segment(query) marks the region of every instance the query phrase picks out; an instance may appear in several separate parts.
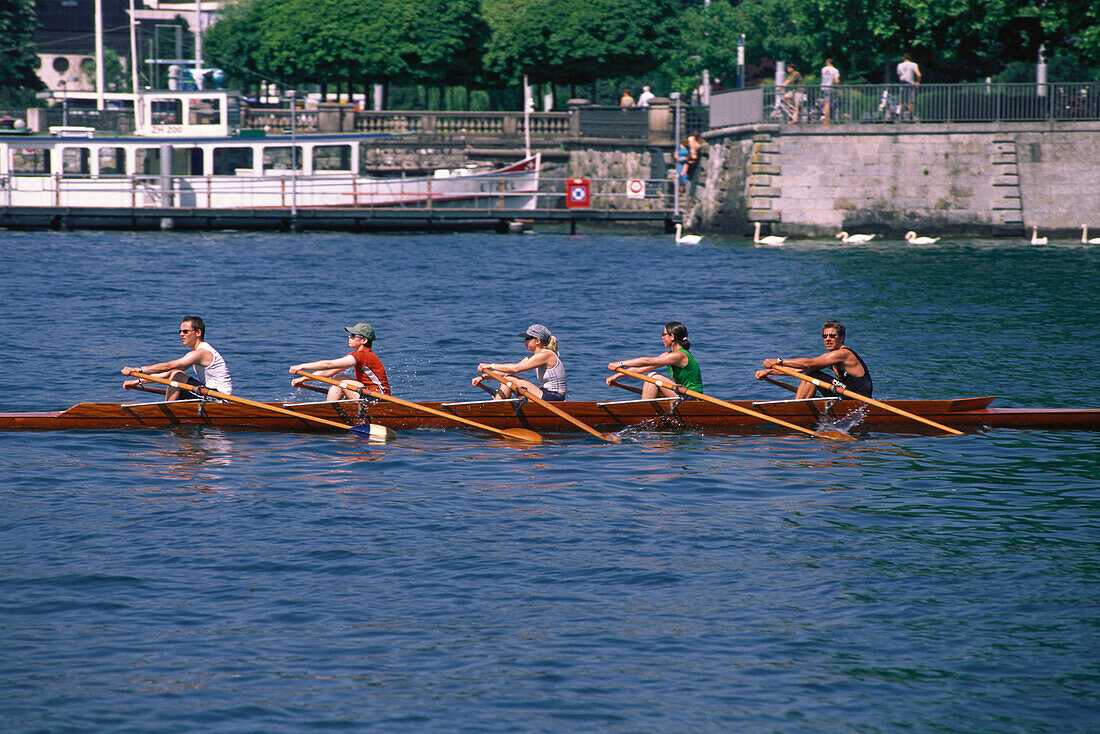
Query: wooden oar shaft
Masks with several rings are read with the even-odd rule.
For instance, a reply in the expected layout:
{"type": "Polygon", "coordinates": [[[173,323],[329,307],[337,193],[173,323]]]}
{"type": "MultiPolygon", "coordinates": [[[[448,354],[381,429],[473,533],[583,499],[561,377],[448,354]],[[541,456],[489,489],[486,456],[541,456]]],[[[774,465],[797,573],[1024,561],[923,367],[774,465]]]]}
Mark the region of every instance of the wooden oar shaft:
{"type": "Polygon", "coordinates": [[[506,382],[505,374],[486,369],[482,370],[482,374],[486,375],[499,382],[503,385],[508,385],[519,392],[525,397],[593,436],[605,441],[613,443],[620,443],[621,439],[613,435],[601,433],[549,402],[535,395],[524,386],[506,382]]]}
{"type": "Polygon", "coordinates": [[[339,381],[323,376],[301,370],[296,370],[295,374],[329,384],[337,386],[380,400],[396,404],[473,427],[507,438],[520,439],[534,442],[542,440],[533,432],[516,432],[500,429],[459,416],[388,395],[350,384],[345,381],[339,381]]]}
{"type": "Polygon", "coordinates": [[[811,436],[833,440],[847,440],[831,435],[817,432],[745,407],[734,404],[679,385],[668,379],[653,377],[621,368],[615,368],[616,372],[648,382],[660,387],[666,387],[682,395],[690,396],[706,402],[749,415],[763,421],[773,423],[811,436]]]}
{"type": "Polygon", "coordinates": [[[353,430],[352,426],[322,418],[289,410],[284,408],[235,396],[217,391],[202,385],[195,385],[150,375],[132,370],[129,374],[139,379],[155,382],[195,393],[245,405],[260,409],[293,417],[344,430],[353,430]]]}
{"type": "Polygon", "coordinates": [[[770,368],[810,383],[817,387],[833,390],[843,397],[849,397],[925,424],[953,435],[962,435],[961,431],[908,412],[872,398],[854,392],[848,389],[844,389],[838,392],[830,384],[806,374],[781,365],[774,365],[770,368]]]}

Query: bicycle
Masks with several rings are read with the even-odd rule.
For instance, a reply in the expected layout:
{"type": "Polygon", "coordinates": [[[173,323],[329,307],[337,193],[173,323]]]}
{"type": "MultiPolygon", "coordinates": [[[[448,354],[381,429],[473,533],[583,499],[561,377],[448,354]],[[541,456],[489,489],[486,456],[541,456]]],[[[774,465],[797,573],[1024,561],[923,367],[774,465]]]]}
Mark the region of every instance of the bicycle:
{"type": "Polygon", "coordinates": [[[901,119],[902,109],[902,104],[891,95],[887,86],[883,91],[878,108],[879,114],[881,119],[886,122],[894,122],[901,119]]]}
{"type": "Polygon", "coordinates": [[[789,123],[793,123],[805,118],[806,109],[804,94],[796,90],[781,92],[777,90],[775,96],[775,102],[769,116],[771,120],[782,120],[789,123]]]}

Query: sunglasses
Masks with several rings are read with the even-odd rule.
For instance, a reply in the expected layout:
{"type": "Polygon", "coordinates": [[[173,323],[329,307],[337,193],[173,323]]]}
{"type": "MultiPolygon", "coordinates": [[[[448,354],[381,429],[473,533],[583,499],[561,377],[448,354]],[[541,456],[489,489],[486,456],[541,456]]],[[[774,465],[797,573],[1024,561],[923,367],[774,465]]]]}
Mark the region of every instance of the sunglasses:
{"type": "Polygon", "coordinates": [[[835,334],[822,334],[823,339],[835,339],[839,338],[839,335],[835,334]]]}
{"type": "Polygon", "coordinates": [[[179,332],[181,334],[189,333],[194,331],[194,329],[180,329],[179,332]]]}

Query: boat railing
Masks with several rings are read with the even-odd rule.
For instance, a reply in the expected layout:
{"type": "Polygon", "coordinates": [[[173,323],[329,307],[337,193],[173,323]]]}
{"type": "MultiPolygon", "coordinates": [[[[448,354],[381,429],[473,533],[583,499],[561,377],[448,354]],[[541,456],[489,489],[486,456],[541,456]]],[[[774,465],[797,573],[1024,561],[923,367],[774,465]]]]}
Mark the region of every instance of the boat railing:
{"type": "MultiPolygon", "coordinates": [[[[577,180],[553,177],[523,178],[516,175],[472,175],[462,169],[442,170],[429,177],[368,179],[348,173],[333,173],[308,177],[281,172],[276,175],[190,176],[135,175],[77,176],[55,174],[39,181],[44,206],[147,209],[289,209],[322,206],[328,208],[459,208],[479,211],[512,210],[569,211],[569,188],[577,180]],[[470,186],[456,185],[455,179],[469,177],[470,186]]],[[[672,212],[687,201],[683,194],[676,198],[672,179],[643,179],[587,178],[590,196],[588,210],[595,212],[672,212]]],[[[26,176],[0,176],[0,205],[10,205],[26,176]]]]}

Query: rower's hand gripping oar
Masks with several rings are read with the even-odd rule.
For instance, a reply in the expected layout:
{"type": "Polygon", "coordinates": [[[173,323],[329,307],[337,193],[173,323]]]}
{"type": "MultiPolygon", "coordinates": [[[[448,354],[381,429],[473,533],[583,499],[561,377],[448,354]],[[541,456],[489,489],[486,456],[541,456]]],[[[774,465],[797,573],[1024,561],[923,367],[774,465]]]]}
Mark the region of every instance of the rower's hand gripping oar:
{"type": "Polygon", "coordinates": [[[861,395],[845,388],[837,388],[831,384],[785,366],[776,364],[772,365],[771,369],[787,374],[812,384],[816,387],[831,390],[842,397],[849,397],[925,424],[943,431],[952,435],[962,435],[961,431],[938,423],[900,409],[866,396],[861,395]]]}
{"type": "Polygon", "coordinates": [[[480,371],[485,375],[499,382],[503,385],[507,385],[529,400],[539,405],[586,432],[604,441],[612,443],[621,443],[621,439],[617,435],[601,433],[567,413],[550,402],[536,396],[525,386],[507,382],[504,374],[488,369],[480,371]]]}
{"type": "Polygon", "coordinates": [[[500,429],[459,416],[441,411],[398,398],[344,382],[336,380],[302,370],[294,370],[294,374],[347,389],[372,398],[401,405],[405,407],[480,429],[505,438],[532,443],[540,443],[544,440],[541,435],[533,431],[521,428],[507,429],[500,429]]]}
{"type": "Polygon", "coordinates": [[[242,398],[214,390],[203,385],[194,385],[147,374],[134,370],[127,370],[122,373],[142,380],[154,382],[206,396],[250,406],[258,409],[293,417],[338,429],[349,430],[377,441],[389,441],[396,437],[395,432],[387,427],[373,424],[349,425],[267,404],[242,398]]]}
{"type": "Polygon", "coordinates": [[[663,387],[670,389],[679,394],[689,396],[731,410],[749,415],[763,421],[773,423],[815,437],[841,441],[848,441],[855,440],[850,436],[839,431],[833,430],[818,432],[757,411],[734,404],[679,385],[669,380],[654,377],[622,368],[616,368],[612,371],[663,387]]]}

